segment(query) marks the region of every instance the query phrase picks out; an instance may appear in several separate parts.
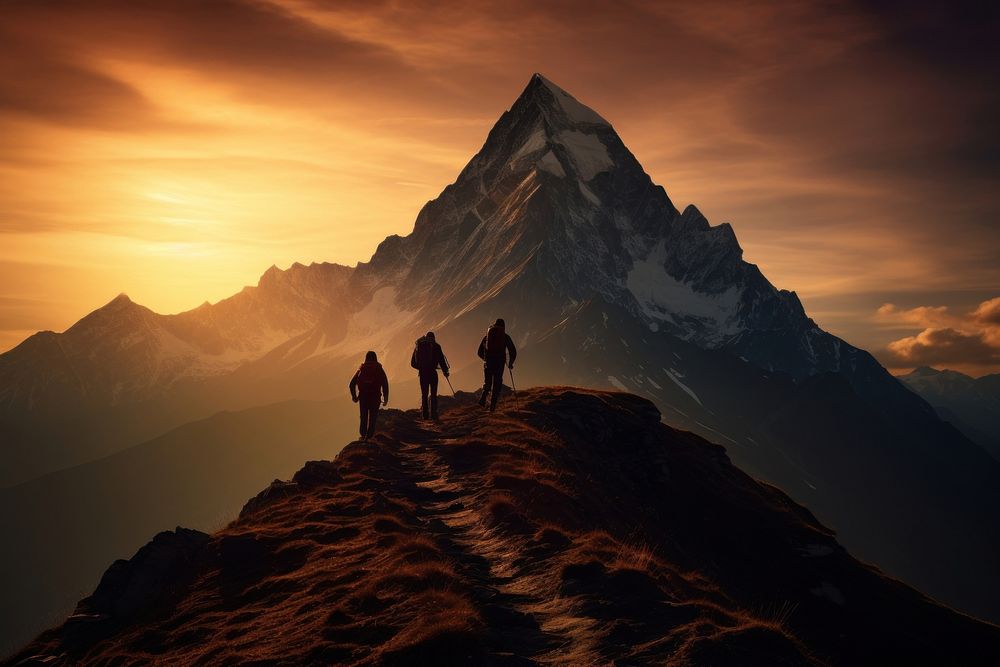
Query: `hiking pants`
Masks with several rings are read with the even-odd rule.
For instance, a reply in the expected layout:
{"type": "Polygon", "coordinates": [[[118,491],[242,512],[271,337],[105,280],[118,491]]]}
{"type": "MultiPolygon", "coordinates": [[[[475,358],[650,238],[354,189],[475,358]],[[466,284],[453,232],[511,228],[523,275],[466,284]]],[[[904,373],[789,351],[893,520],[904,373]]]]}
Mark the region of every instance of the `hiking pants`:
{"type": "Polygon", "coordinates": [[[493,366],[484,363],[484,383],[483,392],[480,402],[485,405],[487,395],[491,395],[491,405],[495,407],[499,399],[503,384],[504,364],[493,366]]]}
{"type": "Polygon", "coordinates": [[[366,397],[362,396],[359,401],[360,411],[360,434],[361,438],[370,437],[373,435],[380,405],[380,397],[366,397]]]}
{"type": "Polygon", "coordinates": [[[428,393],[430,398],[430,416],[435,419],[437,418],[438,408],[438,386],[439,378],[436,370],[429,373],[419,373],[419,379],[421,394],[421,402],[422,414],[424,419],[428,419],[428,393]]]}

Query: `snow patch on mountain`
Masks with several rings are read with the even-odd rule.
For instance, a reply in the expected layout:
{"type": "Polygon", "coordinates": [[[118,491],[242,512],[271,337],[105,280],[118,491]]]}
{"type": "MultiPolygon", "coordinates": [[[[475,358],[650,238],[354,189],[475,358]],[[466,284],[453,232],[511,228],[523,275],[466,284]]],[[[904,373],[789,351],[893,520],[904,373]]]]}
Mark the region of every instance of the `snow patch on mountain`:
{"type": "Polygon", "coordinates": [[[696,290],[690,284],[679,281],[669,274],[664,267],[667,255],[665,242],[661,241],[644,260],[635,260],[626,280],[626,285],[647,316],[654,320],[681,325],[686,319],[695,319],[705,328],[701,333],[688,327],[679,334],[686,339],[697,337],[707,342],[718,342],[739,331],[738,307],[740,295],[739,289],[735,284],[715,295],[696,290]]]}
{"type": "Polygon", "coordinates": [[[566,173],[562,165],[559,160],[551,150],[550,150],[538,160],[536,164],[538,168],[561,178],[565,177],[566,173]]]}
{"type": "Polygon", "coordinates": [[[703,405],[701,400],[692,389],[682,382],[680,381],[679,377],[684,377],[672,368],[670,369],[663,369],[666,376],[681,389],[700,405],[703,405]]]}
{"type": "Polygon", "coordinates": [[[403,309],[397,303],[397,289],[391,285],[377,289],[373,294],[372,299],[363,308],[350,316],[347,327],[347,333],[342,343],[333,350],[334,354],[358,352],[365,350],[374,350],[379,354],[380,360],[385,363],[390,352],[390,341],[402,331],[411,326],[417,317],[417,312],[403,309]]]}
{"type": "Polygon", "coordinates": [[[584,123],[610,126],[610,123],[600,116],[597,112],[576,100],[573,96],[538,73],[534,75],[547,87],[569,120],[575,123],[584,123]]]}
{"type": "Polygon", "coordinates": [[[599,173],[609,170],[613,167],[614,163],[605,146],[595,134],[588,134],[575,130],[566,130],[557,134],[557,140],[567,151],[581,178],[585,181],[590,181],[599,173]]]}
{"type": "Polygon", "coordinates": [[[528,137],[528,138],[514,154],[511,158],[512,164],[516,162],[523,157],[535,152],[539,150],[545,146],[547,142],[547,138],[544,129],[539,128],[528,137]]]}
{"type": "Polygon", "coordinates": [[[617,389],[621,391],[628,391],[628,389],[617,377],[609,375],[607,378],[609,382],[617,389]]]}

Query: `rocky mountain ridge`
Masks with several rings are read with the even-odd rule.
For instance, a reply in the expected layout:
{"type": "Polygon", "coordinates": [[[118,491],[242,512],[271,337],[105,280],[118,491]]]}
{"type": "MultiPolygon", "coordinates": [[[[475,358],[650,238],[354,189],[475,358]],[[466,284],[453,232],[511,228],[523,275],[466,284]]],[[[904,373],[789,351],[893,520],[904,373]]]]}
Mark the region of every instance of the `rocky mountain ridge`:
{"type": "Polygon", "coordinates": [[[534,389],[504,400],[501,411],[487,416],[469,393],[445,401],[441,424],[420,423],[415,412],[389,411],[374,442],[349,444],[334,461],[310,461],[289,481],[276,481],[246,504],[237,520],[213,536],[181,528],[158,535],[129,560],[116,562],[66,623],[46,633],[10,660],[10,665],[127,662],[318,664],[555,664],[779,665],[990,664],[1000,650],[1000,628],[955,613],[851,557],[812,515],[776,489],[755,482],[730,464],[722,448],[663,425],[654,404],[633,395],[559,387],[534,389]]]}

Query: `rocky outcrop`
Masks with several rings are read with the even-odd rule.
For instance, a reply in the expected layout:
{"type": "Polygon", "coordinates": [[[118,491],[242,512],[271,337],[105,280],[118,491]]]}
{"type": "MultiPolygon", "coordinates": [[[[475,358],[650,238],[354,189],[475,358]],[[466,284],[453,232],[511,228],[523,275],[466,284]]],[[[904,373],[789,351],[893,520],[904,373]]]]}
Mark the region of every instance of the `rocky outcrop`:
{"type": "Polygon", "coordinates": [[[584,664],[781,665],[990,664],[1000,649],[1000,629],[957,614],[851,557],[810,513],[776,489],[755,482],[732,465],[721,447],[663,425],[654,404],[629,394],[556,387],[529,390],[504,399],[498,412],[486,414],[469,394],[443,400],[441,423],[418,422],[416,412],[387,411],[375,441],[348,445],[334,461],[311,461],[289,482],[277,482],[245,506],[238,519],[212,537],[183,529],[159,535],[129,561],[115,563],[80,611],[105,616],[83,634],[76,619],[46,633],[11,661],[46,661],[50,664],[140,662],[238,664],[584,664]]]}

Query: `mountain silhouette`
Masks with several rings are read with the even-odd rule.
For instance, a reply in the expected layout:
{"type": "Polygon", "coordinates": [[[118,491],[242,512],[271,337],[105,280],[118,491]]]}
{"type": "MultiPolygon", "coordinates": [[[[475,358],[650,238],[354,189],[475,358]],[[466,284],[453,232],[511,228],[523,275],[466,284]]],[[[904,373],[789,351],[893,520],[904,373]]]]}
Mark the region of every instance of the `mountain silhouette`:
{"type": "Polygon", "coordinates": [[[252,405],[202,390],[206,381],[227,375],[291,337],[307,330],[341,301],[343,284],[351,269],[333,264],[294,265],[285,272],[272,267],[261,278],[257,286],[248,287],[230,298],[175,315],[160,315],[134,302],[124,292],[62,333],[39,332],[0,357],[0,435],[4,436],[0,485],[10,485],[50,471],[91,460],[159,434],[174,426],[228,408],[252,405]]]}
{"type": "MultiPolygon", "coordinates": [[[[456,387],[469,389],[481,383],[481,367],[474,351],[488,323],[503,316],[519,350],[518,386],[569,384],[626,390],[653,400],[666,422],[722,445],[741,470],[779,487],[829,525],[852,553],[964,612],[1000,621],[1000,465],[881,367],[871,355],[824,331],[808,317],[794,292],[777,289],[746,260],[730,224],[711,225],[693,205],[679,211],[663,188],[653,182],[606,119],[540,75],[535,75],[458,177],[420,211],[410,235],[385,238],[368,261],[353,267],[324,264],[267,270],[257,287],[179,315],[161,316],[120,297],[62,334],[42,332],[0,357],[1,485],[32,480],[40,474],[114,453],[221,410],[238,410],[293,399],[342,399],[344,415],[354,411],[343,389],[366,349],[376,350],[392,381],[394,400],[417,400],[415,381],[406,386],[413,340],[432,329],[450,355],[456,387]]],[[[37,528],[28,538],[54,549],[58,539],[37,528]]],[[[132,464],[138,477],[150,474],[138,455],[132,464]]],[[[297,424],[288,423],[288,438],[297,438],[297,424]]]]}
{"type": "Polygon", "coordinates": [[[36,664],[138,662],[320,664],[601,664],[821,665],[830,664],[990,664],[1000,650],[1000,629],[955,613],[851,557],[810,513],[773,487],[757,483],[732,465],[721,447],[663,425],[653,403],[633,395],[559,387],[524,391],[495,414],[485,414],[470,393],[442,400],[446,418],[438,425],[417,421],[417,411],[389,411],[374,442],[349,444],[334,461],[310,461],[289,481],[276,481],[245,505],[238,519],[213,536],[183,528],[159,534],[129,560],[116,562],[66,623],[44,634],[10,661],[32,658],[36,664]]]}
{"type": "Polygon", "coordinates": [[[904,384],[931,404],[943,419],[953,424],[974,441],[1000,460],[1000,374],[993,374],[975,378],[953,370],[939,370],[928,367],[920,367],[898,377],[904,384]]]}

